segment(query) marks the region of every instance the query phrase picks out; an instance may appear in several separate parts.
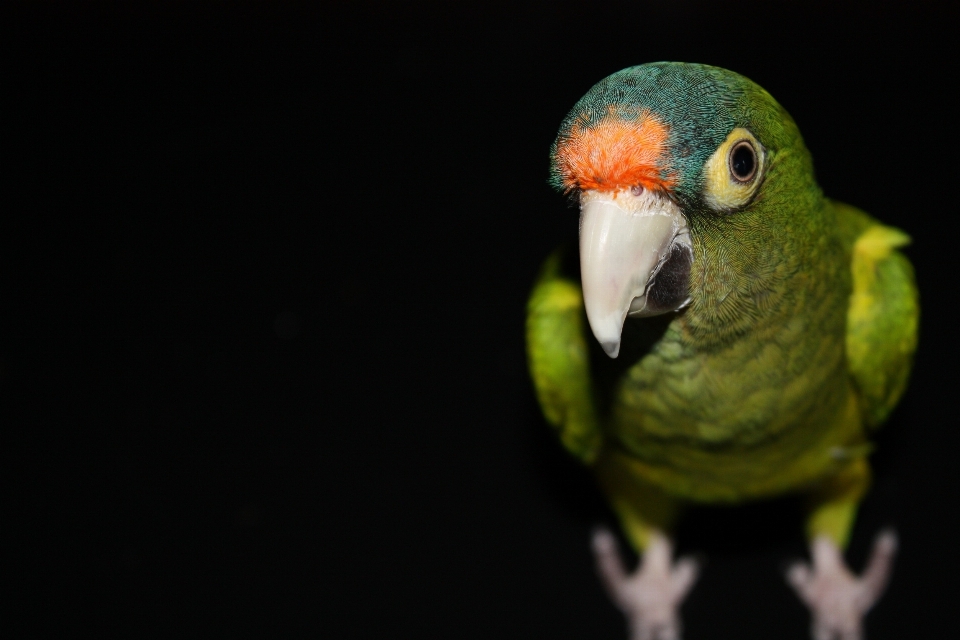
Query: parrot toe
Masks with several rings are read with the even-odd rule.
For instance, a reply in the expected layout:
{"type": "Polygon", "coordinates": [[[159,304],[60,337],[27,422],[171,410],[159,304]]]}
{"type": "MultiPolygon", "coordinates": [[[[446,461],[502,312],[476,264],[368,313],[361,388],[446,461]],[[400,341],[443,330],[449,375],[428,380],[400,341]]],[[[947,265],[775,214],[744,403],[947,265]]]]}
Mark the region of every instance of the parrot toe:
{"type": "Polygon", "coordinates": [[[845,565],[840,549],[834,541],[825,536],[818,536],[811,544],[812,567],[801,561],[790,567],[787,573],[787,581],[810,610],[812,615],[812,636],[814,640],[863,640],[863,617],[881,597],[888,582],[897,548],[897,537],[893,531],[883,531],[877,538],[863,575],[857,578],[845,565]]]}
{"type": "Polygon", "coordinates": [[[600,529],[593,535],[593,547],[599,575],[612,600],[628,618],[631,640],[680,640],[682,627],[678,609],[697,578],[699,567],[696,561],[685,557],[672,566],[672,544],[666,536],[659,532],[653,532],[638,568],[632,573],[627,573],[616,541],[612,533],[605,529],[600,529]]]}

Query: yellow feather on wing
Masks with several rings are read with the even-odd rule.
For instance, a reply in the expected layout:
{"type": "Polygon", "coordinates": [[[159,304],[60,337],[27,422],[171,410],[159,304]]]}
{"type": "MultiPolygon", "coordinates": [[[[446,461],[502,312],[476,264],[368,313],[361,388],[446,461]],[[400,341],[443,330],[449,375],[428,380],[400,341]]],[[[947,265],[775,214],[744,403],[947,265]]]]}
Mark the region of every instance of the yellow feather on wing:
{"type": "Polygon", "coordinates": [[[919,317],[919,300],[912,266],[898,248],[909,244],[910,238],[902,231],[879,223],[855,208],[834,202],[840,223],[855,233],[852,250],[852,291],[848,313],[846,347],[849,370],[861,397],[863,416],[868,427],[876,427],[885,420],[905,390],[912,358],[916,348],[919,317]]]}

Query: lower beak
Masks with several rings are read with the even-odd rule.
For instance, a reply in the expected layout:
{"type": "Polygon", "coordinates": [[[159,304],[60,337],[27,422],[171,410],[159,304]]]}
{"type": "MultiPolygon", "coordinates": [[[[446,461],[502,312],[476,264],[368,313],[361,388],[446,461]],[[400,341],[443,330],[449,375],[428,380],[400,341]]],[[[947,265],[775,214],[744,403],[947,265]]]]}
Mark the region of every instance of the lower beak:
{"type": "Polygon", "coordinates": [[[619,352],[623,324],[626,316],[648,316],[672,311],[685,305],[688,300],[685,295],[682,304],[666,309],[652,303],[648,296],[656,276],[677,246],[690,252],[690,239],[685,217],[673,201],[645,189],[639,196],[625,190],[613,193],[585,192],[581,195],[580,253],[583,296],[589,323],[594,334],[609,357],[615,358],[619,352]]]}

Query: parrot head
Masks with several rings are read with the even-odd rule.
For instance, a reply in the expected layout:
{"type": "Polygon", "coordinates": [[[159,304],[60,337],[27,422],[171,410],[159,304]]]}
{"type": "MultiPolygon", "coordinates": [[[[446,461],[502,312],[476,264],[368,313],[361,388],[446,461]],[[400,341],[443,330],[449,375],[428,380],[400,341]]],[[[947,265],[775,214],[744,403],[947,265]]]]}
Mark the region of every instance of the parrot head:
{"type": "Polygon", "coordinates": [[[770,255],[788,232],[792,207],[779,206],[802,194],[818,193],[810,160],[794,121],[766,91],[739,74],[706,65],[679,63],[654,63],[624,69],[597,83],[569,112],[551,149],[551,185],[579,199],[581,278],[587,316],[594,335],[610,358],[618,356],[624,319],[673,312],[699,303],[717,305],[719,300],[700,295],[711,288],[704,285],[723,277],[722,256],[748,253],[743,247],[755,246],[753,271],[762,273],[762,255],[770,255]]]}

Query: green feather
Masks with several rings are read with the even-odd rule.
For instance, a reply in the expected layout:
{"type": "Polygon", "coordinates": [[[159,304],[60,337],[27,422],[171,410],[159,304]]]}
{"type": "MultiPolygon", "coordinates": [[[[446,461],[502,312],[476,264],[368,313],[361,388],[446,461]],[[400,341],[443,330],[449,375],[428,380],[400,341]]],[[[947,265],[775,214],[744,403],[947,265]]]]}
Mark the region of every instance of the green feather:
{"type": "Polygon", "coordinates": [[[912,267],[907,259],[895,249],[909,243],[909,237],[900,230],[880,224],[859,210],[837,203],[838,216],[845,220],[851,237],[855,237],[852,260],[853,288],[848,316],[846,348],[850,372],[861,397],[866,425],[873,428],[885,420],[905,390],[913,354],[916,347],[919,316],[919,303],[912,267]]]}
{"type": "Polygon", "coordinates": [[[530,368],[540,403],[549,422],[558,428],[561,441],[569,451],[586,463],[593,463],[601,442],[590,381],[582,294],[579,286],[574,280],[564,277],[560,270],[561,255],[559,251],[553,254],[544,265],[528,304],[527,327],[528,349],[530,356],[530,368]]]}

